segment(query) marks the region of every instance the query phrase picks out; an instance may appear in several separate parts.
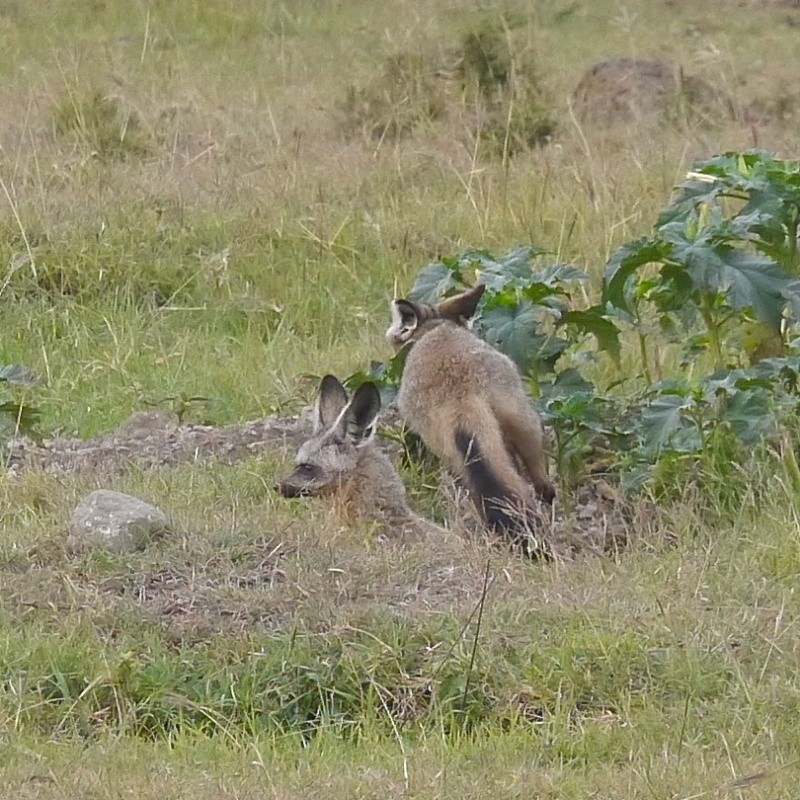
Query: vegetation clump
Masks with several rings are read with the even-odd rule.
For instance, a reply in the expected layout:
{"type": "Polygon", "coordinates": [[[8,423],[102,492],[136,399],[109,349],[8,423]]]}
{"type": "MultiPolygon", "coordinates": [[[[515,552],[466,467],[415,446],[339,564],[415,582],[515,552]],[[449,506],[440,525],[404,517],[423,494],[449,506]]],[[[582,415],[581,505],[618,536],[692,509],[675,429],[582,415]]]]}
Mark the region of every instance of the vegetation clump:
{"type": "Polygon", "coordinates": [[[395,141],[411,135],[418,127],[428,124],[442,117],[445,111],[444,98],[430,62],[422,54],[396,53],[385,60],[382,70],[363,87],[349,86],[341,110],[348,132],[360,134],[370,139],[395,141]]]}
{"type": "MultiPolygon", "coordinates": [[[[554,427],[557,471],[565,490],[585,476],[593,448],[600,448],[602,471],[614,473],[629,489],[649,484],[662,488],[675,480],[675,466],[705,463],[721,480],[734,462],[744,463],[757,445],[795,417],[800,400],[800,290],[797,229],[800,222],[800,162],[753,151],[727,154],[696,163],[658,220],[653,234],[620,245],[605,267],[602,303],[580,309],[571,302],[575,286],[589,277],[572,264],[540,264],[547,251],[531,246],[517,248],[498,258],[485,251],[469,250],[427,265],[417,277],[410,296],[428,303],[478,282],[485,285],[475,331],[512,358],[528,379],[532,395],[554,427]],[[617,364],[639,357],[639,374],[614,379],[608,392],[594,383],[586,368],[602,350],[617,364]],[[651,361],[655,335],[674,341],[692,377],[665,378],[651,361]],[[754,352],[742,338],[742,329],[760,333],[754,352]],[[630,331],[637,339],[632,354],[622,348],[630,331]],[[765,342],[772,345],[771,357],[763,357],[765,342]]],[[[372,368],[370,376],[389,384],[400,382],[403,353],[393,363],[372,368]]]]}
{"type": "Polygon", "coordinates": [[[145,157],[151,149],[139,116],[134,110],[124,107],[119,98],[96,89],[86,91],[70,90],[54,110],[54,129],[58,136],[73,138],[92,155],[102,159],[118,159],[145,157]]]}
{"type": "Polygon", "coordinates": [[[521,46],[504,26],[488,17],[480,17],[462,36],[458,43],[446,48],[437,56],[427,53],[397,53],[387,58],[380,73],[362,87],[349,86],[340,108],[348,133],[358,132],[371,139],[397,141],[442,120],[467,128],[482,155],[488,157],[507,157],[521,150],[541,145],[550,140],[556,129],[555,114],[529,46],[521,46]]]}

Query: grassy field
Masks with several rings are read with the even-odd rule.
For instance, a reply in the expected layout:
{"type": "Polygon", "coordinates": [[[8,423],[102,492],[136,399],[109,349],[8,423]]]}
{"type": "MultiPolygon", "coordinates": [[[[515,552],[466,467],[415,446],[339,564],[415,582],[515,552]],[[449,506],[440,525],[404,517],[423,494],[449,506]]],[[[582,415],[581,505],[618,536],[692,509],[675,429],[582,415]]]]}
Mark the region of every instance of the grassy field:
{"type": "MultiPolygon", "coordinates": [[[[509,2],[210,1],[0,3],[0,364],[23,363],[43,378],[26,392],[44,434],[92,436],[111,430],[139,409],[189,407],[187,418],[219,425],[302,408],[325,371],[344,376],[389,355],[383,338],[390,300],[430,260],[472,246],[499,252],[535,242],[592,275],[584,300],[598,300],[603,266],[617,244],[648,231],[693,159],[753,145],[796,158],[800,66],[795,54],[800,13],[777,2],[509,2]],[[669,118],[657,125],[599,127],[569,109],[569,95],[589,65],[611,56],[670,59],[731,95],[736,114],[728,119],[669,118]],[[490,29],[518,92],[492,98],[459,79],[458,64],[470,63],[476,33],[490,29]],[[523,143],[531,129],[543,132],[538,144],[523,143]]],[[[630,525],[631,545],[614,553],[549,564],[527,563],[482,542],[467,542],[460,556],[381,546],[367,527],[343,528],[320,503],[281,500],[272,488],[292,454],[278,450],[231,465],[196,464],[105,473],[0,475],[0,795],[11,798],[293,798],[298,797],[785,798],[794,794],[798,777],[800,502],[773,455],[729,475],[741,497],[725,506],[692,484],[647,519],[630,525]],[[101,485],[147,498],[180,520],[175,537],[140,554],[70,553],[64,543],[68,514],[82,496],[101,485]]],[[[422,511],[440,507],[429,473],[408,470],[411,496],[422,511]]]]}

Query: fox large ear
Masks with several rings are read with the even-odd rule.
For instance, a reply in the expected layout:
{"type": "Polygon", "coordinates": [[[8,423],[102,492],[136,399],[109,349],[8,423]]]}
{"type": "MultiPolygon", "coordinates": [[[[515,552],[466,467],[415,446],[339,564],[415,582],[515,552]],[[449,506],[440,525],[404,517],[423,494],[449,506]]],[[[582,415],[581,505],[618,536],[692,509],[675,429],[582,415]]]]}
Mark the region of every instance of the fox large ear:
{"type": "Polygon", "coordinates": [[[410,301],[403,299],[396,299],[393,304],[393,323],[397,322],[404,328],[409,331],[413,330],[419,325],[422,316],[421,311],[418,305],[410,301]]]}
{"type": "Polygon", "coordinates": [[[472,318],[475,314],[480,300],[486,288],[484,284],[479,284],[467,291],[441,301],[437,304],[436,308],[437,312],[440,317],[462,323],[472,318]]]}
{"type": "Polygon", "coordinates": [[[345,436],[356,446],[361,446],[369,442],[375,433],[376,422],[381,406],[380,395],[376,386],[372,381],[361,384],[354,394],[343,416],[342,421],[345,436]]]}
{"type": "Polygon", "coordinates": [[[314,432],[329,428],[338,420],[348,401],[347,394],[343,386],[335,376],[328,374],[323,377],[321,382],[318,396],[315,407],[314,420],[314,432]]]}
{"type": "Polygon", "coordinates": [[[392,321],[386,332],[386,339],[395,346],[399,348],[410,340],[417,328],[424,320],[423,309],[413,302],[403,299],[395,299],[391,305],[392,321]]]}

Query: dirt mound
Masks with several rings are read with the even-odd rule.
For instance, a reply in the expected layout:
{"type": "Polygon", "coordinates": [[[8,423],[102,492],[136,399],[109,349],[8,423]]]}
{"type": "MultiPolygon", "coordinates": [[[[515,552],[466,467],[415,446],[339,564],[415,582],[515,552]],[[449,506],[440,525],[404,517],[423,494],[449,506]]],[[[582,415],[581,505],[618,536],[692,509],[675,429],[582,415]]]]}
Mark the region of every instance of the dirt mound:
{"type": "Polygon", "coordinates": [[[641,60],[629,58],[614,58],[597,63],[584,74],[573,93],[572,102],[580,119],[585,122],[606,126],[634,121],[658,121],[673,114],[678,116],[687,114],[709,120],[732,117],[734,112],[732,102],[724,93],[702,79],[685,74],[680,67],[666,62],[641,60]]]}
{"type": "MultiPolygon", "coordinates": [[[[221,427],[179,422],[163,411],[138,412],[113,432],[93,438],[55,438],[36,443],[25,437],[12,438],[2,456],[3,462],[12,473],[34,470],[64,473],[121,473],[131,464],[153,469],[193,462],[215,462],[231,464],[258,453],[293,453],[311,432],[310,409],[301,414],[291,417],[274,416],[221,427]]],[[[566,555],[587,549],[598,552],[624,544],[630,533],[632,506],[609,484],[598,480],[588,482],[574,491],[567,508],[560,496],[552,508],[543,505],[541,526],[555,554],[566,555]]],[[[472,534],[478,534],[483,526],[473,516],[472,509],[457,481],[443,473],[441,489],[449,500],[451,517],[472,534]]],[[[382,444],[396,461],[399,456],[399,447],[393,440],[382,444]]],[[[388,410],[383,421],[392,427],[400,424],[396,414],[388,410]]]]}
{"type": "MultiPolygon", "coordinates": [[[[98,620],[117,620],[122,613],[158,626],[169,640],[181,644],[203,641],[219,633],[246,636],[255,630],[276,631],[301,623],[319,631],[347,623],[375,608],[414,617],[452,607],[470,609],[480,597],[485,566],[489,558],[510,593],[515,581],[525,579],[526,560],[513,554],[502,538],[485,532],[457,481],[443,473],[438,486],[449,509],[446,516],[459,545],[448,548],[415,541],[398,546],[364,538],[363,532],[332,522],[310,527],[285,510],[270,517],[267,523],[245,523],[238,536],[220,547],[217,535],[189,527],[143,551],[110,559],[94,557],[91,551],[72,553],[57,532],[23,552],[12,553],[0,567],[0,600],[24,613],[63,614],[76,609],[91,609],[98,620]]],[[[261,451],[287,455],[309,434],[309,416],[272,417],[219,428],[178,422],[163,412],[139,413],[110,434],[89,439],[54,439],[38,444],[22,438],[12,441],[4,458],[13,473],[42,470],[63,474],[84,473],[89,477],[123,471],[132,464],[153,468],[168,468],[186,462],[230,463],[261,451]]],[[[633,538],[664,538],[663,526],[642,503],[631,504],[614,487],[597,478],[543,510],[540,533],[557,562],[615,550],[633,538]]]]}
{"type": "Polygon", "coordinates": [[[39,444],[23,437],[12,439],[2,460],[12,470],[37,469],[63,472],[96,471],[118,471],[133,463],[147,467],[172,466],[181,463],[214,459],[230,464],[260,451],[300,444],[311,428],[303,417],[270,417],[218,428],[211,426],[177,422],[168,414],[156,411],[135,413],[128,421],[111,433],[90,439],[60,438],[45,440],[39,444]]]}

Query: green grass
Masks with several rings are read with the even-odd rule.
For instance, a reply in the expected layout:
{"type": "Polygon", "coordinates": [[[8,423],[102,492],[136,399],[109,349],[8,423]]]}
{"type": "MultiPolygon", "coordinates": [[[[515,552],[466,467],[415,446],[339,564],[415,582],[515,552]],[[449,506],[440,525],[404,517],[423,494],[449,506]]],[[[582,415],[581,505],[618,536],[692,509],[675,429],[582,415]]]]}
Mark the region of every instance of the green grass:
{"type": "MultiPolygon", "coordinates": [[[[43,377],[23,397],[41,412],[42,433],[90,436],[110,431],[138,409],[175,408],[192,396],[188,418],[220,424],[300,409],[325,371],[345,376],[388,354],[383,338],[390,300],[428,260],[472,246],[500,253],[517,244],[538,243],[592,275],[585,300],[597,301],[604,262],[618,243],[646,232],[693,158],[754,144],[796,157],[796,12],[771,5],[655,4],[627,9],[605,0],[591,4],[508,2],[487,8],[468,2],[195,2],[144,4],[48,2],[6,3],[0,11],[0,305],[0,364],[23,363],[43,377]],[[602,57],[667,58],[734,94],[742,108],[757,99],[788,118],[600,130],[572,118],[565,101],[586,68],[602,57]],[[502,123],[484,149],[480,98],[446,73],[476,27],[501,29],[511,62],[526,73],[556,128],[551,143],[504,158],[502,123]],[[346,117],[348,96],[370,97],[369,114],[399,114],[404,93],[374,101],[375,86],[398,90],[390,64],[412,65],[412,124],[396,136],[376,137],[346,117]],[[426,86],[437,92],[437,113],[426,114],[426,86]]],[[[657,515],[642,515],[629,548],[558,564],[529,564],[476,541],[460,555],[380,546],[367,526],[348,530],[319,503],[281,500],[271,489],[292,455],[278,450],[228,466],[201,463],[154,470],[130,467],[114,473],[0,475],[0,795],[17,798],[300,797],[783,798],[794,794],[798,767],[798,503],[780,461],[766,451],[751,470],[728,481],[725,464],[673,478],[657,515]],[[71,553],[64,544],[70,510],[98,485],[132,493],[159,505],[179,522],[174,538],[136,554],[71,553]],[[487,558],[492,571],[479,628],[477,622],[487,558]]],[[[491,110],[509,128],[539,114],[508,88],[491,110]]],[[[428,487],[430,473],[409,468],[410,495],[417,506],[447,507],[428,487]]],[[[592,367],[609,381],[619,377],[611,364],[592,367]]]]}

